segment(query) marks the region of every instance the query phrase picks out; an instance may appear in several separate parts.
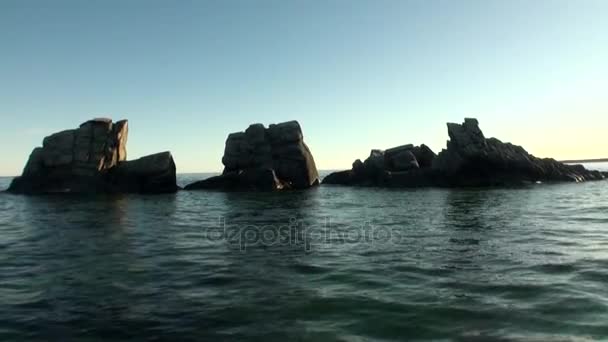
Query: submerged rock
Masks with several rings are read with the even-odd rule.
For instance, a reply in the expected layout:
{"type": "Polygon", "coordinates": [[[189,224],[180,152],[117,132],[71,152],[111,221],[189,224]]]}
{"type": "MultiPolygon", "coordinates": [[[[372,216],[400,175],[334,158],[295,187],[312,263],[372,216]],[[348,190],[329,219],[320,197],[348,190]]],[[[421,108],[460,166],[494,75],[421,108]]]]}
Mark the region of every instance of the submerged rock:
{"type": "Polygon", "coordinates": [[[446,149],[436,155],[425,145],[417,146],[405,145],[383,151],[384,166],[380,167],[380,151],[375,149],[362,166],[358,164],[350,170],[329,174],[322,183],[331,184],[399,187],[438,186],[444,187],[473,186],[513,185],[540,182],[554,182],[565,181],[576,182],[606,179],[606,173],[587,170],[581,165],[567,165],[550,158],[541,159],[530,154],[520,146],[502,142],[495,138],[485,138],[476,119],[466,118],[463,124],[447,123],[449,139],[446,149]]]}
{"type": "Polygon", "coordinates": [[[188,190],[205,189],[240,190],[270,190],[293,189],[305,189],[319,184],[318,172],[311,152],[304,142],[301,127],[297,121],[290,121],[285,123],[271,124],[267,129],[261,124],[252,124],[245,131],[229,134],[226,141],[224,154],[222,161],[225,167],[222,175],[190,184],[184,188],[188,190]]]}
{"type": "Polygon", "coordinates": [[[77,193],[120,192],[144,192],[148,193],[176,191],[175,172],[175,165],[169,152],[142,158],[135,161],[126,162],[127,155],[126,148],[128,133],[128,121],[124,120],[113,123],[111,119],[100,118],[86,121],[76,129],[62,131],[44,138],[42,147],[37,147],[32,151],[21,176],[14,179],[9,187],[8,192],[27,194],[37,194],[62,192],[77,193]]]}

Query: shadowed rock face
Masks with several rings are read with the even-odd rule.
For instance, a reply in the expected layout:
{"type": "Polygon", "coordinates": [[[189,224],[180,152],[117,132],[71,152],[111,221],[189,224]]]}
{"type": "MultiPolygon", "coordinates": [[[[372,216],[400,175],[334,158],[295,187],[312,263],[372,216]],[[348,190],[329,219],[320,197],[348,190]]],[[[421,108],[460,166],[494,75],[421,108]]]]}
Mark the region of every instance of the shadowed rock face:
{"type": "Polygon", "coordinates": [[[132,193],[169,193],[177,191],[176,178],[176,166],[170,152],[163,152],[150,155],[134,160],[120,163],[115,167],[110,169],[107,177],[117,191],[132,193]]]}
{"type": "Polygon", "coordinates": [[[127,162],[126,146],[128,135],[128,122],[124,120],[113,123],[111,119],[100,118],[85,122],[76,129],[62,131],[44,138],[42,147],[36,147],[31,154],[21,176],[14,179],[7,191],[15,193],[35,194],[65,192],[76,193],[117,192],[159,192],[176,191],[175,180],[175,166],[169,152],[143,158],[137,161],[127,162]],[[160,164],[164,168],[161,172],[158,168],[160,164]],[[145,162],[153,159],[155,163],[145,162]],[[162,183],[162,188],[156,185],[162,183]],[[138,165],[137,169],[132,165],[138,165]],[[172,181],[173,187],[169,185],[172,181]]]}
{"type": "Polygon", "coordinates": [[[448,187],[471,186],[503,186],[525,184],[537,182],[577,182],[606,179],[606,173],[586,170],[582,165],[567,165],[548,158],[542,159],[529,154],[520,146],[502,142],[495,138],[486,139],[476,119],[465,119],[463,124],[447,123],[449,138],[446,149],[442,150],[437,156],[424,145],[417,147],[406,145],[384,151],[375,150],[365,162],[355,161],[352,169],[331,174],[324,179],[323,183],[332,184],[400,187],[437,186],[448,187]],[[382,165],[380,154],[385,158],[382,165]],[[418,165],[412,159],[413,154],[418,165]]]}
{"type": "Polygon", "coordinates": [[[290,121],[285,123],[271,124],[267,129],[261,124],[252,124],[243,132],[232,133],[227,138],[222,162],[225,167],[222,175],[214,177],[188,185],[185,189],[260,190],[303,189],[318,185],[319,181],[318,172],[312,155],[308,147],[304,142],[301,127],[297,121],[290,121]]]}
{"type": "Polygon", "coordinates": [[[466,119],[462,125],[452,123],[448,124],[448,131],[450,138],[446,149],[439,153],[433,164],[433,168],[440,171],[449,185],[462,186],[477,186],[511,184],[537,182],[577,182],[599,180],[606,178],[601,172],[587,170],[581,165],[567,165],[550,158],[538,158],[528,153],[523,147],[503,142],[495,138],[486,139],[480,129],[476,119],[466,119]]]}

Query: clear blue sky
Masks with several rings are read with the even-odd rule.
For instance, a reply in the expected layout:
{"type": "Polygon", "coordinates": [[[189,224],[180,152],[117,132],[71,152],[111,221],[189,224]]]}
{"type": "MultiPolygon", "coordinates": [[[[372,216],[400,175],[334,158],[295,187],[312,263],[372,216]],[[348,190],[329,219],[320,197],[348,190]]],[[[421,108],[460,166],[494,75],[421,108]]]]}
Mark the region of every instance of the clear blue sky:
{"type": "Polygon", "coordinates": [[[320,169],[348,168],[355,158],[366,158],[371,148],[385,148],[404,143],[426,143],[438,152],[447,140],[445,121],[461,121],[464,116],[477,116],[486,135],[520,144],[536,155],[563,158],[608,157],[608,1],[518,1],[350,0],[322,1],[256,0],[236,1],[136,1],[55,1],[0,0],[0,103],[2,160],[0,175],[19,175],[32,147],[40,145],[45,134],[74,127],[89,118],[100,116],[130,119],[129,159],[164,150],[172,150],[180,172],[219,171],[227,133],[244,129],[252,122],[270,123],[298,119],[320,169]]]}

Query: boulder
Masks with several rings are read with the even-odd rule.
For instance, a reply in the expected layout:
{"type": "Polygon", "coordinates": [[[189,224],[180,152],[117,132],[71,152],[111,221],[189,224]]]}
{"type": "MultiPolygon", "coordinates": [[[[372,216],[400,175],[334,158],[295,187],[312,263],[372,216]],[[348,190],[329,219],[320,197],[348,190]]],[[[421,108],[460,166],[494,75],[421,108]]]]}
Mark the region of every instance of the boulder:
{"type": "Polygon", "coordinates": [[[296,120],[277,124],[272,124],[267,128],[258,123],[250,125],[244,132],[238,132],[229,134],[226,142],[222,161],[224,168],[222,175],[188,185],[184,189],[191,190],[200,189],[255,190],[305,189],[319,184],[318,172],[311,152],[303,140],[302,129],[296,120]]]}
{"type": "Polygon", "coordinates": [[[391,158],[389,163],[391,171],[407,171],[412,169],[416,169],[420,168],[417,160],[415,156],[411,150],[406,150],[408,151],[404,151],[394,154],[391,158]]]}
{"type": "MultiPolygon", "coordinates": [[[[405,179],[407,172],[423,168],[429,169],[435,156],[434,152],[425,145],[417,146],[411,144],[407,144],[387,149],[383,151],[378,149],[371,150],[369,157],[362,163],[358,158],[353,164],[351,170],[339,172],[331,174],[324,178],[323,183],[328,184],[357,185],[362,186],[397,186],[397,183],[405,179]],[[418,159],[422,160],[422,166],[418,159]]],[[[417,176],[417,180],[425,177],[417,176]]],[[[405,183],[410,184],[414,182],[409,181],[405,183]]],[[[425,173],[424,171],[415,174],[425,173]]],[[[425,185],[429,182],[425,180],[425,185]]]]}
{"type": "Polygon", "coordinates": [[[355,174],[353,170],[346,170],[334,172],[326,176],[323,180],[323,184],[342,185],[362,185],[356,183],[354,179],[355,174]]]}
{"type": "Polygon", "coordinates": [[[432,162],[436,156],[434,152],[427,146],[423,144],[419,146],[415,146],[411,144],[407,144],[385,150],[384,152],[385,158],[385,169],[392,171],[405,171],[417,168],[426,168],[432,166],[432,162]]]}
{"type": "Polygon", "coordinates": [[[178,190],[176,183],[176,167],[173,159],[171,153],[167,151],[147,156],[131,161],[122,162],[110,170],[109,175],[112,184],[118,192],[141,193],[171,193],[178,190]]]}
{"type": "Polygon", "coordinates": [[[418,163],[420,168],[430,168],[432,165],[436,155],[426,144],[422,144],[419,146],[417,146],[412,149],[412,153],[413,153],[418,163]]]}
{"type": "Polygon", "coordinates": [[[8,190],[15,193],[34,194],[61,192],[84,193],[109,192],[166,192],[170,189],[175,192],[175,166],[169,153],[160,154],[142,158],[132,162],[126,162],[126,147],[128,135],[128,121],[124,120],[113,123],[111,119],[99,118],[84,122],[78,128],[55,133],[43,139],[42,147],[37,147],[32,151],[21,176],[13,180],[8,190]]]}

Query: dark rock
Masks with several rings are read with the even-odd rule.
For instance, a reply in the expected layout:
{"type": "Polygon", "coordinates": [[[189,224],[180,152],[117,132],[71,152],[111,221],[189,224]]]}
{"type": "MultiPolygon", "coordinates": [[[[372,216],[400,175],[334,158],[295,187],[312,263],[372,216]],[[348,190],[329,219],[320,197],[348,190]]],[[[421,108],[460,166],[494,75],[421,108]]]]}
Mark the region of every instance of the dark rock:
{"type": "Polygon", "coordinates": [[[326,176],[323,180],[323,184],[347,185],[354,185],[354,174],[353,170],[346,170],[334,172],[326,176]]]}
{"type": "Polygon", "coordinates": [[[111,119],[93,119],[82,124],[76,129],[62,131],[44,138],[42,147],[35,148],[31,154],[21,176],[13,180],[8,190],[14,193],[37,194],[61,192],[82,193],[113,192],[160,192],[175,191],[175,166],[169,153],[157,154],[131,162],[126,162],[126,147],[128,135],[128,122],[124,120],[113,123],[111,119]]]}
{"type": "Polygon", "coordinates": [[[427,145],[423,144],[422,145],[414,147],[412,151],[418,163],[420,168],[430,168],[432,165],[434,158],[435,160],[436,155],[427,145]]]}
{"type": "Polygon", "coordinates": [[[371,150],[369,157],[363,162],[364,170],[368,175],[374,176],[379,174],[383,172],[385,168],[385,160],[384,151],[377,149],[373,149],[375,150],[371,150]]]}
{"type": "Polygon", "coordinates": [[[408,186],[415,183],[426,184],[430,183],[429,179],[435,179],[435,176],[431,177],[426,176],[427,170],[412,172],[412,179],[407,179],[409,172],[424,168],[418,161],[417,156],[421,158],[425,169],[430,169],[430,165],[435,157],[435,154],[426,145],[416,146],[410,144],[406,144],[383,151],[378,149],[372,150],[368,158],[363,162],[357,160],[354,162],[351,170],[333,173],[324,178],[323,183],[328,184],[335,184],[369,186],[398,186],[398,183],[402,182],[408,186]]]}
{"type": "Polygon", "coordinates": [[[448,123],[448,132],[451,139],[448,143],[448,148],[440,153],[434,161],[433,168],[441,172],[446,182],[453,186],[484,186],[521,184],[539,182],[577,182],[602,179],[598,173],[587,170],[582,165],[567,165],[550,158],[541,159],[530,154],[522,147],[508,143],[504,143],[495,138],[486,139],[479,128],[477,120],[473,119],[466,119],[462,125],[452,123],[448,123]]]}
{"type": "Polygon", "coordinates": [[[439,185],[441,181],[440,175],[435,171],[429,168],[424,169],[421,168],[417,169],[412,169],[408,171],[394,172],[390,172],[381,185],[388,187],[405,187],[410,188],[435,186],[439,185]]]}
{"type": "Polygon", "coordinates": [[[303,136],[300,125],[296,120],[277,124],[271,124],[267,130],[270,142],[274,145],[294,142],[298,142],[303,140],[303,136]]]}
{"type": "Polygon", "coordinates": [[[31,153],[25,166],[22,175],[24,177],[34,177],[41,174],[44,168],[44,149],[41,147],[36,147],[31,153]]]}
{"type": "Polygon", "coordinates": [[[188,185],[183,189],[188,190],[197,190],[204,189],[230,191],[272,191],[284,189],[289,186],[280,181],[272,169],[256,168],[258,169],[249,169],[237,172],[232,172],[212,177],[188,185]]]}
{"type": "Polygon", "coordinates": [[[171,193],[178,190],[176,183],[176,167],[174,161],[170,152],[163,152],[150,155],[134,160],[119,163],[117,167],[111,169],[108,176],[112,184],[118,192],[142,193],[171,193]]]}
{"type": "Polygon", "coordinates": [[[415,156],[411,150],[403,151],[395,154],[391,157],[389,162],[390,168],[389,170],[394,171],[407,171],[412,169],[416,169],[420,168],[417,160],[415,156]]]}
{"type": "Polygon", "coordinates": [[[467,186],[505,186],[536,183],[537,182],[577,182],[606,179],[606,173],[586,170],[582,165],[567,165],[548,158],[542,159],[529,154],[520,146],[502,142],[495,138],[486,139],[476,119],[466,118],[463,124],[447,123],[449,138],[447,148],[437,155],[425,145],[418,146],[404,145],[384,151],[384,168],[380,167],[378,160],[380,152],[376,150],[368,159],[362,168],[358,165],[351,170],[328,175],[322,182],[330,184],[400,187],[435,186],[444,187],[467,186]],[[418,164],[416,168],[414,161],[418,164]]]}
{"type": "Polygon", "coordinates": [[[363,173],[364,171],[364,163],[359,159],[358,159],[354,161],[352,165],[352,171],[355,173],[363,173]]]}
{"type": "Polygon", "coordinates": [[[405,144],[407,145],[403,145],[391,148],[384,151],[384,155],[389,159],[393,156],[400,153],[408,151],[412,151],[414,149],[414,145],[410,144],[405,144]]]}
{"type": "Polygon", "coordinates": [[[243,132],[231,133],[227,138],[222,161],[225,167],[222,175],[188,185],[184,188],[188,190],[201,189],[255,190],[305,189],[319,184],[318,172],[311,152],[303,140],[303,135],[299,123],[294,121],[277,124],[273,124],[266,128],[261,124],[252,124],[243,132]]]}

